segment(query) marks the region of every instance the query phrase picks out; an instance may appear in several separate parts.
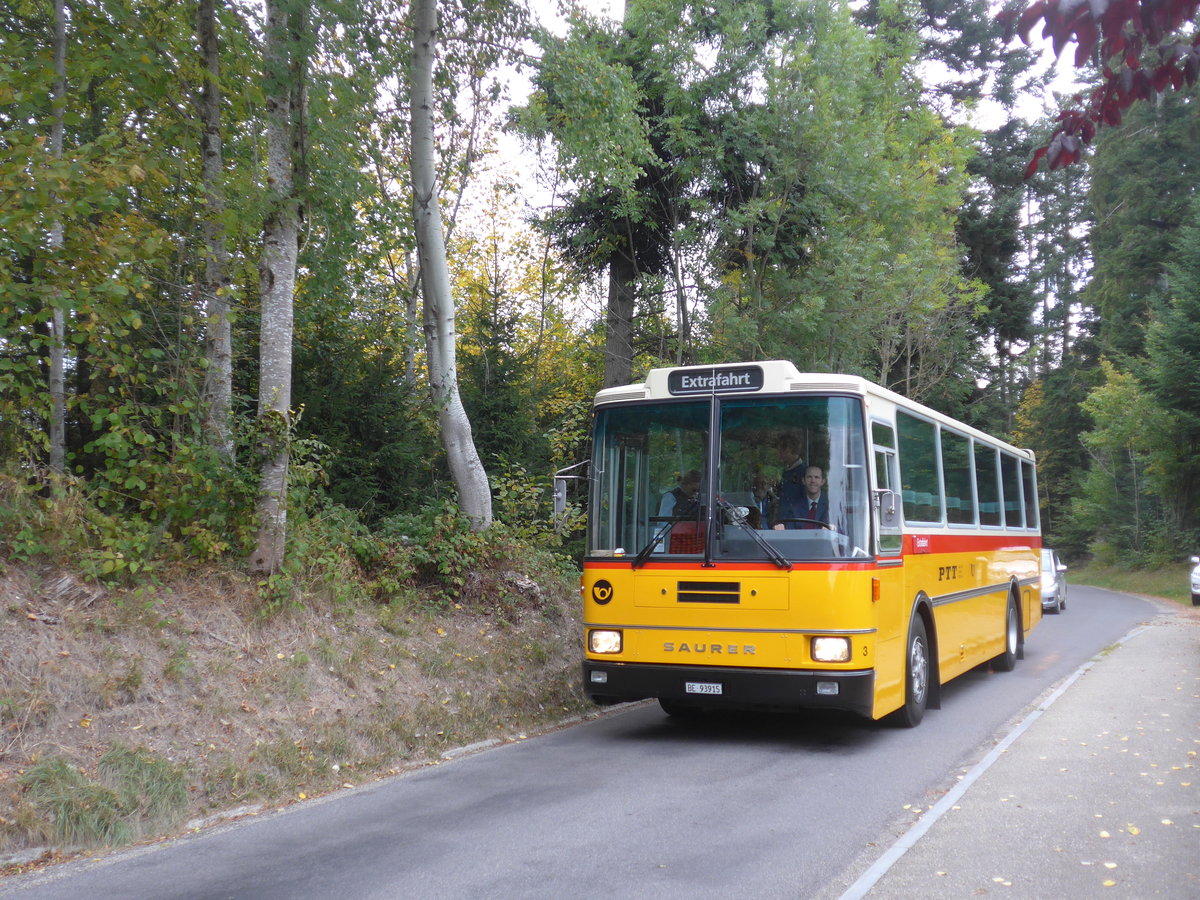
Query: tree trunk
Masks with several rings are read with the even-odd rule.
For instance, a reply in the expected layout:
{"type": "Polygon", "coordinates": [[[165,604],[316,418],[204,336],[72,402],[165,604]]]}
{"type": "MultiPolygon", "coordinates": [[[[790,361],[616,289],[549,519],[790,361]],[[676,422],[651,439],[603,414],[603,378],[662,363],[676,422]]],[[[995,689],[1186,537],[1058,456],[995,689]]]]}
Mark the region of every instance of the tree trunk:
{"type": "Polygon", "coordinates": [[[437,409],[442,442],[459,495],[460,507],[476,529],[486,528],[492,522],[492,503],[487,477],[474,444],[470,423],[462,404],[457,385],[455,313],[450,284],[438,196],[433,121],[433,89],[432,78],[437,20],[436,0],[415,0],[412,7],[413,43],[410,77],[411,105],[411,146],[410,163],[414,196],[414,214],[424,306],[423,314],[432,397],[437,409]]]}
{"type": "Polygon", "coordinates": [[[232,460],[234,451],[230,422],[232,399],[232,339],[231,335],[228,260],[223,221],[225,206],[223,187],[223,149],[221,129],[221,103],[219,47],[216,30],[215,0],[199,0],[198,33],[205,73],[201,97],[201,110],[204,127],[201,142],[201,176],[206,205],[203,227],[205,265],[203,290],[207,308],[207,363],[204,390],[204,429],[208,441],[225,459],[232,460]]]}
{"type": "Polygon", "coordinates": [[[635,291],[636,266],[629,255],[618,250],[610,258],[604,358],[605,363],[603,384],[604,388],[628,384],[632,381],[633,341],[633,318],[635,306],[635,291]]]}
{"type": "Polygon", "coordinates": [[[264,37],[265,84],[265,115],[267,127],[267,174],[271,208],[264,224],[262,256],[259,269],[261,312],[258,414],[263,462],[259,487],[257,545],[248,563],[252,573],[273,574],[283,565],[286,540],[294,292],[299,240],[300,208],[296,187],[297,162],[294,151],[299,142],[304,77],[295,35],[307,25],[302,10],[289,22],[288,0],[265,0],[266,26],[264,37]]]}
{"type": "MultiPolygon", "coordinates": [[[[49,465],[53,475],[62,476],[65,472],[65,318],[61,303],[55,303],[52,310],[48,388],[51,406],[49,426],[49,465]]],[[[54,111],[49,152],[56,161],[61,159],[63,151],[66,80],[65,54],[66,50],[66,21],[65,0],[56,0],[54,10],[54,35],[53,56],[55,76],[52,104],[54,111]]],[[[52,256],[61,253],[63,246],[63,223],[56,218],[51,226],[48,244],[52,256]]]]}
{"type": "Polygon", "coordinates": [[[675,365],[682,365],[691,360],[691,325],[688,304],[687,290],[684,282],[681,261],[682,250],[677,237],[672,237],[672,259],[671,263],[676,304],[677,336],[677,345],[675,357],[675,365]]]}

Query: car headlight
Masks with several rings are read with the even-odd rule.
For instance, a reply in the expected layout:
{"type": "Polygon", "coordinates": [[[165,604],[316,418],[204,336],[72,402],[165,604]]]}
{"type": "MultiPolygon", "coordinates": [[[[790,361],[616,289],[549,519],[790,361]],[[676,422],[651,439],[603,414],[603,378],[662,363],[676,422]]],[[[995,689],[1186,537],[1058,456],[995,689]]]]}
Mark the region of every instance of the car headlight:
{"type": "Polygon", "coordinates": [[[1041,577],[1041,586],[1043,591],[1050,591],[1055,589],[1056,585],[1056,579],[1054,575],[1050,574],[1043,574],[1041,577]]]}
{"type": "Polygon", "coordinates": [[[622,632],[618,630],[595,629],[588,632],[588,648],[590,652],[598,654],[619,654],[622,650],[622,632]]]}
{"type": "Polygon", "coordinates": [[[850,640],[845,637],[822,637],[813,637],[811,649],[813,660],[819,662],[847,662],[851,659],[850,646],[850,640]]]}

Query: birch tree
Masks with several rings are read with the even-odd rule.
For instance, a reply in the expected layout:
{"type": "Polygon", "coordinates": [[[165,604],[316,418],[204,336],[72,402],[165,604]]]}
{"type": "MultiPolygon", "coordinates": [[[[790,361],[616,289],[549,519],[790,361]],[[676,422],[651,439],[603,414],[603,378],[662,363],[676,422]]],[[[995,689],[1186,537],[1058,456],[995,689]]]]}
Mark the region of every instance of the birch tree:
{"type": "Polygon", "coordinates": [[[265,111],[267,146],[267,191],[271,205],[264,224],[262,255],[259,270],[261,305],[260,358],[258,409],[262,463],[257,508],[258,526],[257,543],[250,559],[250,571],[267,575],[278,571],[284,560],[286,540],[292,362],[293,310],[302,206],[298,193],[298,171],[303,149],[305,55],[301,46],[307,30],[307,0],[265,0],[266,26],[264,35],[265,111]]]}
{"type": "Polygon", "coordinates": [[[459,495],[460,508],[477,530],[490,526],[492,519],[492,502],[487,476],[476,450],[469,421],[459,394],[457,375],[455,313],[447,262],[438,192],[434,130],[433,68],[438,24],[435,0],[415,0],[412,9],[412,52],[409,76],[411,111],[410,137],[411,143],[410,165],[413,191],[414,216],[424,308],[423,317],[431,392],[438,416],[442,442],[459,495]]]}

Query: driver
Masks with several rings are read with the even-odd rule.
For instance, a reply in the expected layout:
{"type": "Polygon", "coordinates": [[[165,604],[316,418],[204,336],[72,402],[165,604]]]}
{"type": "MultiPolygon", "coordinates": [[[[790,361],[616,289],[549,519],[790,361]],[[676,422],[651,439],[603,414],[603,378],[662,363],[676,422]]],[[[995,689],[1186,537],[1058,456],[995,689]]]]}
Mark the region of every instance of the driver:
{"type": "Polygon", "coordinates": [[[779,510],[779,522],[773,527],[778,531],[786,528],[815,529],[824,527],[828,522],[829,517],[828,496],[824,490],[826,483],[823,469],[816,465],[810,465],[805,468],[801,481],[802,493],[781,491],[779,510]]]}

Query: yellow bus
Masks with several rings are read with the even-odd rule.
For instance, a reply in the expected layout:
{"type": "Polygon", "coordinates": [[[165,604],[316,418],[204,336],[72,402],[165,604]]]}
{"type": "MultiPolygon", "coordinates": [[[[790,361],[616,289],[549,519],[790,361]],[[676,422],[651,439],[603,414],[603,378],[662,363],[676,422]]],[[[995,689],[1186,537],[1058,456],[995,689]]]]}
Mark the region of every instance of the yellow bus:
{"type": "Polygon", "coordinates": [[[1025,638],[1040,620],[1038,489],[1033,455],[859,377],[801,373],[788,361],[652,369],[644,383],[606,389],[596,395],[586,551],[583,569],[585,693],[601,705],[655,697],[669,715],[687,715],[713,708],[772,709],[835,708],[915,726],[928,708],[940,706],[940,685],[984,662],[1009,671],[1023,655],[1025,638]]]}

